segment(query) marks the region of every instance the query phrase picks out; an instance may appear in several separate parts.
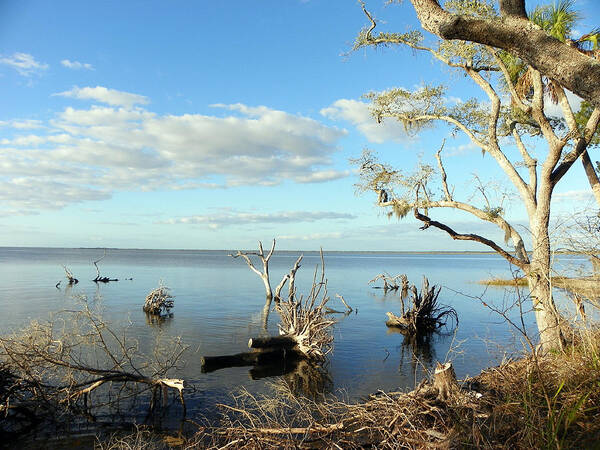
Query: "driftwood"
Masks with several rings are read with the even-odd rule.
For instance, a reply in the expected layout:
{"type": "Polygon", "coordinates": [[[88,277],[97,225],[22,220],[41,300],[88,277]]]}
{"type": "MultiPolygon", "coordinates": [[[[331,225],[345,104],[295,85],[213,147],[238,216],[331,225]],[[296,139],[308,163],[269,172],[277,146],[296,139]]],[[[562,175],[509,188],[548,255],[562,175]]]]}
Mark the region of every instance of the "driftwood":
{"type": "Polygon", "coordinates": [[[120,281],[117,279],[104,276],[101,276],[100,273],[99,269],[98,264],[106,255],[106,249],[104,249],[104,253],[102,257],[95,261],[93,261],[93,265],[94,265],[96,269],[97,275],[92,281],[96,282],[107,283],[113,281],[120,281]]]}
{"type": "Polygon", "coordinates": [[[406,296],[408,292],[409,284],[407,276],[405,274],[401,274],[394,276],[392,276],[386,273],[381,273],[368,282],[368,284],[376,283],[380,279],[383,283],[383,287],[377,286],[373,286],[374,289],[382,289],[385,291],[389,290],[396,291],[401,288],[402,294],[402,298],[406,296]],[[401,284],[398,284],[397,280],[400,280],[401,284]]]}
{"type": "Polygon", "coordinates": [[[456,312],[453,308],[438,304],[438,298],[441,288],[435,285],[430,288],[428,278],[423,277],[423,285],[420,293],[413,284],[410,289],[411,295],[411,306],[408,311],[404,311],[404,302],[402,306],[402,315],[398,316],[391,312],[387,312],[388,319],[385,324],[389,327],[396,327],[409,334],[417,334],[421,332],[431,332],[447,324],[448,320],[453,320],[456,326],[458,323],[458,317],[456,312]]]}
{"type": "Polygon", "coordinates": [[[290,349],[294,348],[297,344],[296,340],[292,336],[286,335],[280,335],[282,336],[268,337],[261,337],[253,338],[249,339],[248,344],[248,348],[260,349],[271,348],[290,349]]]}
{"type": "Polygon", "coordinates": [[[161,316],[169,314],[171,309],[174,307],[174,303],[173,296],[169,293],[169,288],[160,283],[158,287],[152,290],[147,296],[143,307],[143,311],[149,314],[161,316]]]}
{"type": "Polygon", "coordinates": [[[316,361],[322,361],[327,353],[331,350],[331,345],[333,338],[328,329],[336,322],[326,317],[326,306],[330,298],[327,294],[327,281],[325,277],[324,259],[322,249],[320,253],[321,261],[321,267],[320,276],[318,276],[318,265],[315,271],[311,290],[306,299],[299,297],[294,294],[286,301],[278,302],[276,309],[280,316],[280,322],[278,326],[281,335],[292,337],[296,343],[295,349],[309,359],[316,361]]]}
{"type": "Polygon", "coordinates": [[[66,276],[68,280],[68,284],[71,285],[76,284],[80,281],[78,279],[74,277],[73,273],[65,266],[63,265],[64,271],[65,269],[66,276]]]}

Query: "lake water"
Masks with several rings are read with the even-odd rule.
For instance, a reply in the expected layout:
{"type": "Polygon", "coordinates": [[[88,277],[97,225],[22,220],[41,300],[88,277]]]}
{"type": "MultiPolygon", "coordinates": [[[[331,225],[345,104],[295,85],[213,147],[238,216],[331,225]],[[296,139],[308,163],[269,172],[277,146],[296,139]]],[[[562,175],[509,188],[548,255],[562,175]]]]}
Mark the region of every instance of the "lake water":
{"type": "MultiPolygon", "coordinates": [[[[264,287],[258,276],[250,271],[243,260],[228,258],[227,251],[110,250],[99,264],[102,274],[123,280],[106,284],[96,284],[91,281],[97,274],[91,262],[103,256],[103,250],[87,249],[0,248],[0,330],[3,334],[20,329],[34,319],[47,319],[52,312],[78,307],[76,297],[85,296],[90,303],[102,310],[104,320],[116,328],[126,326],[130,335],[138,339],[143,350],[150,352],[157,335],[180,336],[190,348],[184,353],[185,366],[172,376],[183,379],[190,388],[186,394],[188,416],[200,412],[210,414],[216,402],[227,401],[231,392],[242,387],[254,393],[268,393],[275,378],[252,379],[250,367],[230,368],[202,374],[200,360],[203,355],[224,355],[246,351],[248,339],[261,335],[264,287]],[[172,317],[157,325],[148,322],[141,308],[147,293],[158,285],[161,279],[176,298],[172,317]],[[67,266],[81,282],[73,287],[67,287],[62,264],[67,266]],[[59,280],[63,280],[58,289],[54,286],[59,280]]],[[[426,275],[432,284],[442,285],[440,301],[456,309],[460,322],[456,334],[434,335],[425,349],[421,349],[416,356],[427,367],[445,359],[450,347],[459,346],[451,355],[458,377],[477,374],[481,369],[499,362],[505,353],[514,354],[523,348],[516,333],[495,314],[486,309],[476,297],[483,296],[486,303],[500,306],[512,300],[503,288],[485,288],[476,281],[496,277],[511,277],[510,267],[505,260],[495,254],[434,254],[325,252],[326,275],[332,308],[344,309],[334,298],[337,292],[358,312],[342,317],[334,328],[334,346],[325,365],[329,380],[325,385],[326,390],[353,401],[374,391],[413,387],[415,383],[415,360],[409,345],[403,345],[405,337],[386,328],[386,311],[400,312],[399,294],[373,289],[367,282],[382,271],[394,275],[403,273],[420,288],[422,275],[426,275]]],[[[276,252],[270,261],[271,284],[276,285],[293,264],[300,252],[276,252]]],[[[318,252],[306,252],[297,277],[298,292],[308,292],[315,266],[320,263],[318,252]]],[[[271,335],[277,335],[277,314],[272,312],[267,329],[271,335]]],[[[585,263],[582,257],[563,257],[567,263],[585,263]]],[[[525,320],[530,326],[533,319],[529,313],[525,320]]]]}

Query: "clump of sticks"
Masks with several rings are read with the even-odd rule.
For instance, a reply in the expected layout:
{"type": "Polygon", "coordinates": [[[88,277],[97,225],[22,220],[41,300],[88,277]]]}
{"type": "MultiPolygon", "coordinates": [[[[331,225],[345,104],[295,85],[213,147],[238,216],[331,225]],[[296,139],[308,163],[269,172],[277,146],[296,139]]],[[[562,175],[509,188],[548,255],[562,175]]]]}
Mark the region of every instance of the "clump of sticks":
{"type": "Polygon", "coordinates": [[[405,310],[405,305],[403,300],[401,316],[398,316],[391,312],[387,312],[388,319],[386,325],[390,327],[397,327],[409,334],[417,334],[421,332],[432,332],[443,326],[447,325],[451,321],[455,327],[458,325],[458,316],[455,309],[449,306],[441,305],[438,300],[441,288],[435,285],[430,287],[428,279],[423,276],[422,290],[418,291],[414,284],[410,288],[409,308],[405,310]]]}
{"type": "Polygon", "coordinates": [[[330,298],[327,294],[327,282],[325,278],[324,257],[321,249],[321,267],[320,276],[318,276],[318,266],[315,270],[312,287],[307,297],[297,296],[295,290],[291,291],[287,300],[281,300],[276,307],[280,317],[280,322],[278,326],[281,335],[291,337],[296,343],[297,350],[309,359],[321,361],[330,350],[333,338],[328,329],[336,322],[326,316],[327,311],[325,308],[330,298]]]}
{"type": "Polygon", "coordinates": [[[394,276],[392,276],[387,273],[381,273],[368,282],[368,284],[373,284],[380,280],[383,282],[383,287],[377,286],[373,286],[374,289],[382,289],[386,292],[391,290],[392,291],[398,291],[401,287],[401,295],[403,299],[407,294],[409,286],[409,282],[407,277],[405,274],[401,274],[394,276]],[[398,284],[398,280],[400,280],[400,284],[398,284]]]}
{"type": "Polygon", "coordinates": [[[171,294],[169,288],[160,282],[158,287],[152,290],[147,296],[143,308],[144,312],[154,315],[162,316],[170,314],[170,310],[174,307],[174,298],[171,294]]]}

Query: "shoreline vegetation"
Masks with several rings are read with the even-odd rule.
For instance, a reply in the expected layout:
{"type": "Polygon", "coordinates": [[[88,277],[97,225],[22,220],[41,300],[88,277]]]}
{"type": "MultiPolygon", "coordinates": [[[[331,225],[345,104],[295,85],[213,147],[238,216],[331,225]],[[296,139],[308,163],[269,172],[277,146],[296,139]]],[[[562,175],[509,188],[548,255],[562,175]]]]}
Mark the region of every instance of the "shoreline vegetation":
{"type": "MultiPolygon", "coordinates": [[[[561,276],[555,276],[551,278],[551,282],[554,287],[566,290],[588,298],[596,299],[600,297],[600,276],[571,277],[561,276]]],[[[477,283],[489,286],[508,287],[513,286],[522,287],[527,286],[527,279],[524,277],[517,277],[515,278],[495,278],[477,281],[477,283]]]]}
{"type": "MultiPolygon", "coordinates": [[[[50,247],[28,246],[0,246],[0,250],[25,250],[38,249],[61,250],[90,250],[127,251],[190,252],[218,252],[229,253],[238,251],[233,249],[201,249],[169,248],[148,248],[108,247],[50,247]]],[[[400,254],[417,255],[421,254],[428,255],[497,255],[496,251],[458,250],[442,250],[420,251],[401,251],[379,250],[324,250],[324,255],[333,254],[400,254]]],[[[294,249],[288,249],[284,250],[278,250],[277,253],[292,253],[319,254],[319,249],[308,250],[294,249]]],[[[558,250],[552,253],[559,255],[578,255],[588,258],[589,254],[585,252],[572,251],[568,250],[558,250]]],[[[532,251],[526,251],[529,255],[532,251]]],[[[240,251],[251,251],[249,249],[240,251]]]]}
{"type": "Polygon", "coordinates": [[[96,444],[99,449],[220,448],[251,449],[293,448],[311,449],[332,448],[356,449],[361,448],[395,449],[400,448],[494,448],[502,449],[557,448],[593,448],[600,441],[600,375],[600,331],[583,330],[575,338],[575,343],[564,352],[551,352],[541,356],[533,352],[521,358],[484,370],[477,376],[465,379],[445,396],[441,396],[433,381],[423,380],[414,390],[407,392],[377,392],[361,402],[352,404],[330,398],[311,399],[296,396],[285,383],[274,383],[276,396],[254,396],[246,391],[237,395],[233,406],[222,405],[222,419],[216,423],[203,423],[198,433],[191,438],[156,435],[141,428],[128,435],[114,435],[110,440],[96,444]]]}

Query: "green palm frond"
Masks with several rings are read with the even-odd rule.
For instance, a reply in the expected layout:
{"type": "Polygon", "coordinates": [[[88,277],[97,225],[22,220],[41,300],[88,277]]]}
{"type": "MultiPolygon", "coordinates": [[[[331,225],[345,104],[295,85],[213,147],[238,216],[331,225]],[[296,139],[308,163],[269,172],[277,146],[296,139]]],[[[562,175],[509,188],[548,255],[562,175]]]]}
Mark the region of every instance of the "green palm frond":
{"type": "Polygon", "coordinates": [[[560,0],[554,2],[550,5],[537,6],[533,11],[529,13],[529,19],[551,35],[552,36],[564,42],[570,38],[574,26],[581,18],[581,14],[574,8],[575,2],[572,0],[560,0]]]}

